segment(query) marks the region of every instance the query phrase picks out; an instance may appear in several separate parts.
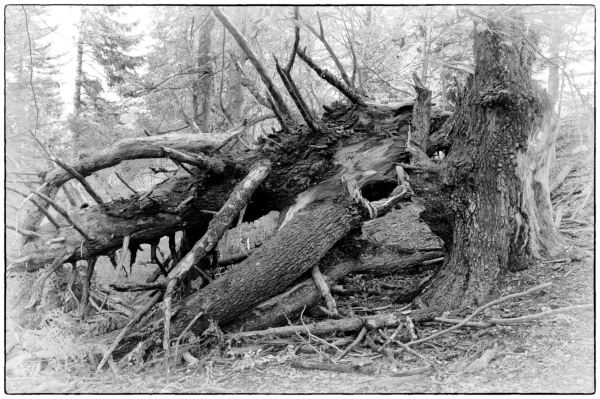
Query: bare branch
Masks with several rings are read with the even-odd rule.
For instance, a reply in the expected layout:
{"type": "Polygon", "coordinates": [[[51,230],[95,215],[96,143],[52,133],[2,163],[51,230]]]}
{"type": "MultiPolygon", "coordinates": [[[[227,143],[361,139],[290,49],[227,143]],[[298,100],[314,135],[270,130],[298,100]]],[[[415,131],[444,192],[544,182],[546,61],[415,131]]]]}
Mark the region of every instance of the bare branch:
{"type": "Polygon", "coordinates": [[[274,100],[275,105],[278,107],[285,121],[286,120],[291,119],[290,113],[283,98],[270,78],[262,64],[255,55],[245,37],[241,34],[237,28],[221,10],[218,6],[211,6],[211,9],[215,15],[228,30],[242,49],[254,66],[266,87],[274,100]]]}
{"type": "Polygon", "coordinates": [[[63,209],[51,199],[43,194],[39,193],[35,191],[30,192],[38,196],[49,203],[49,204],[53,206],[55,210],[65,218],[69,224],[75,228],[88,242],[94,240],[84,232],[72,219],[67,212],[63,209]]]}
{"type": "Polygon", "coordinates": [[[275,55],[273,55],[277,71],[290,95],[292,98],[302,117],[309,127],[313,132],[319,132],[319,128],[315,123],[310,112],[299,91],[295,85],[289,73],[281,67],[275,55]]]}
{"type": "Polygon", "coordinates": [[[348,87],[353,87],[353,86],[344,68],[333,50],[325,38],[323,26],[321,18],[319,13],[317,11],[317,17],[318,17],[320,33],[317,33],[315,29],[310,26],[307,22],[303,20],[304,25],[321,41],[330,55],[337,67],[340,72],[342,78],[345,83],[348,87]]]}
{"type": "Polygon", "coordinates": [[[120,181],[130,190],[135,194],[138,194],[138,192],[127,183],[124,178],[119,175],[118,172],[115,172],[115,174],[120,181]]]}
{"type": "Polygon", "coordinates": [[[41,235],[35,232],[27,230],[24,230],[14,226],[7,224],[5,226],[10,229],[14,230],[20,234],[26,236],[32,237],[41,238],[41,235]]]}
{"type": "Polygon", "coordinates": [[[323,79],[333,86],[345,96],[354,104],[364,104],[360,95],[356,91],[345,84],[327,70],[320,67],[305,53],[306,49],[298,49],[297,53],[300,58],[323,79]]]}
{"type": "Polygon", "coordinates": [[[50,159],[71,174],[84,188],[88,193],[95,201],[98,204],[103,204],[104,202],[100,196],[96,193],[83,176],[82,176],[70,166],[58,158],[56,157],[51,157],[50,159]]]}
{"type": "Polygon", "coordinates": [[[299,14],[299,7],[295,5],[294,10],[295,36],[295,40],[293,46],[293,47],[288,63],[284,69],[286,74],[290,74],[293,67],[294,62],[296,54],[299,44],[300,37],[299,14]]]}
{"type": "Polygon", "coordinates": [[[190,128],[194,134],[198,134],[202,133],[200,129],[194,120],[187,115],[184,110],[182,104],[180,104],[180,110],[183,118],[185,122],[190,128]]]}

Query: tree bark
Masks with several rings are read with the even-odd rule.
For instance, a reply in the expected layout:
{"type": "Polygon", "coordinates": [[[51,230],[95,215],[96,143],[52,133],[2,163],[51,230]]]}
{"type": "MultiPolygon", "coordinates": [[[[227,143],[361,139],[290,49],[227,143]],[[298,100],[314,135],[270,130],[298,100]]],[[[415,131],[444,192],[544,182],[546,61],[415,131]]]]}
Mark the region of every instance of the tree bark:
{"type": "MultiPolygon", "coordinates": [[[[396,250],[391,246],[378,246],[366,245],[366,250],[362,251],[358,259],[350,259],[342,254],[336,248],[340,246],[339,242],[333,250],[320,263],[321,271],[326,282],[330,286],[344,276],[350,273],[367,273],[375,275],[383,275],[420,267],[424,261],[443,256],[443,252],[437,251],[409,254],[396,250]],[[345,259],[340,262],[335,261],[339,258],[345,259]]],[[[321,294],[311,278],[307,278],[295,285],[284,293],[256,306],[250,311],[224,326],[224,330],[233,332],[242,330],[247,331],[260,330],[286,324],[288,319],[293,320],[299,316],[304,309],[318,304],[321,300],[321,294]]]]}
{"type": "MultiPolygon", "coordinates": [[[[178,336],[200,312],[204,313],[192,326],[190,331],[200,335],[208,327],[211,320],[223,325],[254,306],[282,292],[301,275],[317,263],[320,259],[334,244],[351,230],[359,226],[366,216],[366,211],[353,200],[342,196],[312,204],[303,213],[298,215],[265,244],[255,251],[233,271],[179,302],[173,312],[175,315],[171,321],[171,336],[178,336]]],[[[128,352],[136,342],[129,340],[116,352],[119,356],[128,352]]]]}
{"type": "Polygon", "coordinates": [[[79,26],[79,36],[77,44],[76,72],[75,77],[75,85],[73,101],[74,109],[74,115],[79,115],[81,108],[81,90],[83,78],[82,63],[83,52],[84,36],[84,24],[83,20],[84,16],[82,11],[81,19],[82,20],[79,26]]]}
{"type": "Polygon", "coordinates": [[[497,296],[503,277],[508,270],[524,268],[539,251],[541,230],[536,227],[545,206],[549,204],[549,197],[539,199],[543,204],[535,204],[534,155],[540,149],[534,149],[532,141],[549,113],[549,101],[540,89],[535,87],[531,79],[532,51],[511,21],[494,22],[487,19],[492,29],[475,33],[475,56],[477,64],[474,76],[470,77],[452,121],[450,132],[451,147],[443,163],[439,165],[423,160],[411,168],[411,184],[424,208],[421,217],[444,242],[449,255],[421,297],[425,304],[442,309],[452,309],[482,304],[497,296]],[[506,44],[506,34],[512,42],[510,46],[506,44]]]}
{"type": "Polygon", "coordinates": [[[199,128],[202,133],[206,133],[210,131],[211,121],[211,105],[214,80],[212,76],[213,72],[212,61],[210,54],[212,45],[211,33],[216,21],[210,12],[204,20],[204,23],[199,30],[196,66],[198,71],[197,80],[194,85],[193,94],[193,120],[197,122],[199,128]]]}

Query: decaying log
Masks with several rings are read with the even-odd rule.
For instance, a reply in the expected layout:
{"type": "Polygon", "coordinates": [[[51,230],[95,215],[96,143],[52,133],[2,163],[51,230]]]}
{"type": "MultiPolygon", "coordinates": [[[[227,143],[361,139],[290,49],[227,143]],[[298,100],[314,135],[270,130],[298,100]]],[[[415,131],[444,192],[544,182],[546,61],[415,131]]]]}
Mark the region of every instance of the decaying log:
{"type": "MultiPolygon", "coordinates": [[[[282,292],[302,274],[307,271],[340,239],[364,220],[366,211],[353,201],[345,197],[339,196],[312,204],[286,225],[272,238],[254,252],[234,270],[176,304],[178,311],[171,321],[171,335],[179,335],[199,311],[205,312],[190,329],[197,335],[202,333],[209,325],[211,319],[222,325],[242,314],[254,306],[282,292]]],[[[118,350],[120,355],[129,352],[136,342],[129,342],[118,350]]]]}
{"type": "MultiPolygon", "coordinates": [[[[91,173],[117,165],[126,160],[157,158],[163,157],[161,147],[166,147],[194,152],[207,151],[215,148],[232,135],[225,133],[216,133],[197,135],[193,135],[181,133],[173,133],[155,136],[131,138],[120,140],[111,147],[75,162],[70,166],[83,177],[89,176],[91,173]]],[[[47,186],[39,192],[53,199],[61,186],[72,178],[71,174],[61,168],[56,168],[46,176],[47,186]]],[[[27,209],[28,215],[22,227],[27,230],[36,230],[40,224],[42,215],[38,210],[27,209]]]]}
{"type": "MultiPolygon", "coordinates": [[[[188,253],[175,267],[169,274],[170,279],[165,292],[165,301],[164,306],[165,312],[164,335],[163,346],[166,358],[169,352],[170,344],[169,336],[170,332],[171,306],[172,296],[177,285],[192,269],[205,256],[214,249],[225,232],[246,205],[254,192],[263,181],[268,174],[271,168],[271,163],[267,160],[263,160],[258,163],[249,173],[247,177],[235,187],[227,202],[223,206],[219,212],[213,217],[204,236],[198,241],[188,253]]],[[[173,257],[175,258],[175,246],[173,241],[172,250],[173,257]]]]}
{"type": "MultiPolygon", "coordinates": [[[[308,308],[318,303],[321,299],[321,295],[312,278],[308,278],[279,295],[274,297],[256,306],[242,316],[223,327],[226,331],[240,331],[259,330],[274,326],[286,324],[287,320],[297,318],[305,307],[308,308]]],[[[322,266],[323,279],[331,286],[342,277],[350,273],[370,273],[378,275],[382,275],[418,267],[425,261],[439,256],[442,252],[436,251],[421,253],[407,254],[400,251],[396,251],[393,247],[379,246],[380,250],[376,252],[374,247],[368,246],[355,250],[361,253],[359,260],[350,260],[335,264],[322,266]]],[[[352,242],[348,246],[355,247],[356,243],[352,242]]],[[[342,245],[340,251],[347,252],[342,245]]],[[[335,260],[338,256],[333,254],[335,260]]]]}
{"type": "MultiPolygon", "coordinates": [[[[300,333],[300,334],[308,332],[317,336],[330,334],[336,332],[341,332],[360,331],[364,326],[369,330],[373,330],[381,328],[393,328],[397,327],[399,323],[403,323],[406,319],[406,315],[398,314],[385,314],[373,316],[349,318],[338,320],[330,320],[317,323],[308,324],[297,326],[293,326],[270,328],[266,330],[250,331],[228,334],[228,337],[245,338],[249,337],[272,336],[291,336],[300,333]]],[[[433,320],[436,314],[427,309],[416,311],[411,314],[416,321],[422,321],[433,320]]]]}
{"type": "Polygon", "coordinates": [[[557,188],[561,186],[566,178],[571,172],[573,170],[573,166],[572,164],[568,164],[559,172],[555,179],[551,184],[549,188],[550,193],[552,194],[557,188]]]}

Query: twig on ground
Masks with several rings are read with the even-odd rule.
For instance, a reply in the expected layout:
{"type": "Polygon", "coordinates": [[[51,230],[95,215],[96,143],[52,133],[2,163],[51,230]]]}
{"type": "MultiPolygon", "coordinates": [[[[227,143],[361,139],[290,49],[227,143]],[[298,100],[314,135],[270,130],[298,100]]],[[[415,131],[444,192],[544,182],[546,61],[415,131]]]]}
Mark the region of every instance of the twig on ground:
{"type": "Polygon", "coordinates": [[[157,303],[162,299],[162,292],[152,297],[148,303],[137,313],[123,329],[117,337],[111,346],[106,352],[103,357],[96,370],[96,373],[101,372],[100,371],[104,365],[109,359],[116,348],[125,335],[129,333],[135,324],[157,303]]]}
{"type": "Polygon", "coordinates": [[[355,341],[352,342],[342,353],[336,360],[339,361],[343,358],[355,347],[363,340],[366,333],[367,333],[367,330],[364,326],[361,331],[359,333],[355,341]]]}
{"type": "Polygon", "coordinates": [[[491,319],[489,324],[506,325],[517,324],[523,322],[539,319],[549,315],[568,312],[575,310],[592,309],[594,305],[592,304],[586,304],[582,305],[577,305],[555,309],[550,310],[540,313],[519,317],[515,318],[499,319],[491,319]]]}
{"type": "Polygon", "coordinates": [[[178,356],[179,346],[181,340],[185,335],[191,327],[204,313],[203,310],[196,315],[179,336],[176,341],[175,346],[175,354],[174,358],[177,360],[178,356]]]}
{"type": "Polygon", "coordinates": [[[550,287],[553,283],[546,283],[530,289],[524,292],[512,294],[498,299],[482,306],[477,309],[468,317],[461,323],[427,337],[423,338],[419,340],[410,342],[408,345],[414,345],[419,344],[425,342],[442,335],[461,327],[471,320],[474,316],[486,309],[490,307],[505,301],[519,297],[528,295],[539,290],[550,287]]]}
{"type": "Polygon", "coordinates": [[[305,307],[301,313],[300,318],[301,322],[305,329],[308,335],[310,341],[310,338],[314,338],[316,340],[325,344],[326,345],[335,349],[339,352],[342,353],[343,351],[336,346],[332,344],[331,344],[324,340],[312,334],[306,325],[303,320],[303,314],[306,307],[305,307]]]}
{"type": "Polygon", "coordinates": [[[424,356],[422,355],[410,348],[405,344],[394,338],[390,337],[387,336],[383,331],[379,329],[378,331],[379,333],[384,339],[392,341],[408,352],[421,359],[430,364],[431,364],[431,366],[435,368],[435,363],[424,356]]]}

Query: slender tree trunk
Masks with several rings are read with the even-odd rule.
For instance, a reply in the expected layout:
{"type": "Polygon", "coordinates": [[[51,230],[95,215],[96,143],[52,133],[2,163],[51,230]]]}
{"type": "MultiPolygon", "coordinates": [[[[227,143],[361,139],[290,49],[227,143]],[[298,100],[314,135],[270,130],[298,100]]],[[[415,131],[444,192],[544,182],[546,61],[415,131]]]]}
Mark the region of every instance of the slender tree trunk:
{"type": "Polygon", "coordinates": [[[210,13],[206,18],[199,32],[196,67],[198,71],[197,80],[193,92],[193,118],[196,122],[201,132],[206,133],[210,131],[212,113],[211,108],[214,80],[212,75],[213,73],[211,53],[212,43],[212,30],[215,24],[215,19],[210,11],[206,11],[210,13]]]}
{"type": "MultiPolygon", "coordinates": [[[[551,102],[554,107],[558,99],[559,91],[560,71],[559,67],[560,63],[559,53],[561,49],[562,41],[562,37],[561,33],[551,29],[549,37],[550,47],[550,60],[548,64],[548,93],[551,98],[551,102]]],[[[557,29],[559,24],[553,23],[553,28],[557,29]]]]}
{"type": "Polygon", "coordinates": [[[536,147],[534,140],[551,111],[548,96],[531,81],[533,52],[512,22],[486,20],[492,29],[475,33],[474,53],[477,64],[474,76],[470,77],[457,109],[451,133],[452,147],[441,166],[423,161],[414,168],[411,183],[425,208],[420,217],[443,239],[449,255],[427,289],[419,298],[430,306],[448,309],[479,305],[498,295],[503,277],[508,270],[526,268],[533,257],[538,256],[543,242],[552,241],[557,235],[556,229],[546,230],[549,196],[536,197],[536,184],[534,171],[537,164],[534,155],[546,149],[536,147]],[[541,236],[542,232],[551,236],[547,239],[541,236]],[[507,46],[505,40],[511,40],[511,46],[507,46]]]}
{"type": "MultiPolygon", "coordinates": [[[[234,124],[237,125],[241,123],[243,119],[244,94],[243,89],[241,72],[239,71],[233,65],[229,67],[228,74],[228,89],[227,91],[229,99],[227,107],[228,112],[234,124]]],[[[238,21],[241,19],[242,23],[237,25],[241,26],[241,32],[245,37],[247,24],[246,22],[247,14],[247,7],[239,10],[240,12],[234,15],[238,21]]],[[[233,54],[241,66],[243,67],[247,58],[243,50],[234,42],[235,51],[234,49],[233,54]]]]}
{"type": "Polygon", "coordinates": [[[79,27],[79,36],[77,44],[76,72],[75,79],[75,85],[73,101],[74,107],[74,114],[77,115],[81,112],[81,90],[83,77],[82,66],[83,49],[84,35],[84,31],[83,14],[81,15],[82,20],[79,27]]]}

